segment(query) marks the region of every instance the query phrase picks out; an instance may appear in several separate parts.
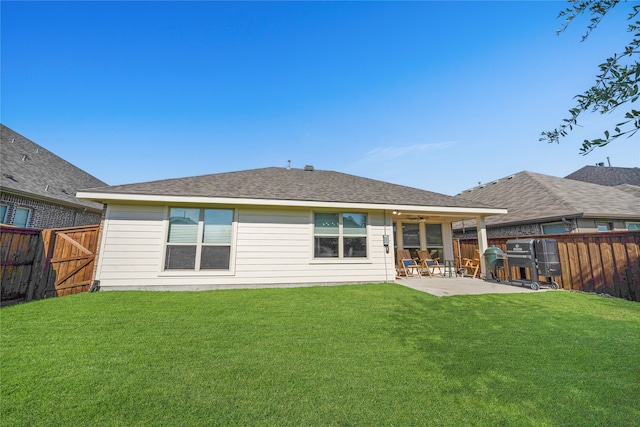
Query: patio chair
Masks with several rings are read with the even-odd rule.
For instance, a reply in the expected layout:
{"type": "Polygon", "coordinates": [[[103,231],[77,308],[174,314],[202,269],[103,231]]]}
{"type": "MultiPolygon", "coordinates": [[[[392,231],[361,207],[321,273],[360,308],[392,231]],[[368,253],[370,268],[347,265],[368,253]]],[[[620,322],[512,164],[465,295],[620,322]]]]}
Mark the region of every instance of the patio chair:
{"type": "Polygon", "coordinates": [[[444,270],[442,266],[438,263],[438,258],[431,258],[430,252],[426,250],[418,250],[417,252],[421,268],[421,272],[433,277],[435,273],[444,278],[444,270]]]}
{"type": "Polygon", "coordinates": [[[480,258],[479,251],[477,248],[474,253],[474,259],[467,258],[463,258],[463,263],[461,269],[462,273],[462,277],[465,277],[465,275],[470,275],[474,279],[478,275],[480,266],[480,258]]]}
{"type": "Polygon", "coordinates": [[[398,276],[413,277],[421,277],[420,266],[411,256],[409,250],[402,250],[398,249],[397,252],[397,266],[396,268],[398,276]]]}

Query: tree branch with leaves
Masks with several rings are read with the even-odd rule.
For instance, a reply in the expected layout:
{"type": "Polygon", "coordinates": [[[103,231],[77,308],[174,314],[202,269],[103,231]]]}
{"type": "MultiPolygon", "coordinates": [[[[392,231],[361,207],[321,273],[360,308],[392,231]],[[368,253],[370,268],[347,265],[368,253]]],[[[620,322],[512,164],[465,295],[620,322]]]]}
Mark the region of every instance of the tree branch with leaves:
{"type": "MultiPolygon", "coordinates": [[[[640,63],[637,58],[640,53],[640,20],[635,20],[640,10],[640,3],[632,7],[627,19],[629,21],[628,30],[632,35],[632,39],[624,49],[610,57],[604,63],[599,65],[600,71],[593,86],[581,94],[576,96],[577,105],[569,110],[570,116],[564,119],[562,124],[557,128],[551,131],[542,132],[540,141],[553,142],[557,143],[578,125],[578,117],[585,112],[599,112],[604,115],[616,111],[621,105],[630,104],[630,108],[623,115],[621,120],[612,131],[604,130],[604,137],[584,140],[580,150],[581,154],[587,154],[597,147],[602,147],[623,136],[630,137],[636,134],[640,129],[640,107],[636,104],[640,96],[639,86],[640,82],[640,63]]],[[[585,41],[610,10],[618,4],[621,0],[569,0],[572,6],[560,12],[559,17],[565,17],[565,23],[556,33],[561,34],[575,18],[588,12],[591,16],[587,31],[581,40],[585,41]]]]}

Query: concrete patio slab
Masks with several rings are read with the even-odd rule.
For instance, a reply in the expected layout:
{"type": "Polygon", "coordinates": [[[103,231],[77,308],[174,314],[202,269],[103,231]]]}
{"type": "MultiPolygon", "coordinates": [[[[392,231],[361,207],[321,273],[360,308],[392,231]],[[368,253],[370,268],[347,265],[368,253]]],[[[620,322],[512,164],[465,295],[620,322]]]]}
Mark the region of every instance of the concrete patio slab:
{"type": "Polygon", "coordinates": [[[528,287],[516,285],[512,285],[507,282],[488,282],[478,278],[474,279],[469,277],[447,277],[443,278],[439,277],[405,278],[397,279],[395,283],[440,297],[444,296],[490,294],[519,293],[544,292],[550,289],[542,288],[537,291],[533,291],[528,287]]]}

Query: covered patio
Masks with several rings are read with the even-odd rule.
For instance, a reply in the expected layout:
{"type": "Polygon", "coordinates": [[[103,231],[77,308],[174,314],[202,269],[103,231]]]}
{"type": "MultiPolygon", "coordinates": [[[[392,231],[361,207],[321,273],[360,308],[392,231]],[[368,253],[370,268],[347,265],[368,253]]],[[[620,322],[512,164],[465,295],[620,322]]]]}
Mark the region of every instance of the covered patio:
{"type": "Polygon", "coordinates": [[[439,263],[448,267],[453,266],[457,269],[462,266],[462,259],[456,259],[454,248],[452,224],[457,221],[473,219],[476,225],[479,252],[480,272],[486,271],[485,261],[482,255],[488,247],[486,224],[486,217],[499,214],[506,213],[507,209],[495,208],[475,208],[441,207],[432,209],[424,209],[416,210],[416,206],[402,206],[392,211],[392,217],[394,249],[393,253],[396,258],[399,250],[409,250],[412,257],[416,259],[418,250],[427,250],[432,258],[438,258],[439,263]]]}

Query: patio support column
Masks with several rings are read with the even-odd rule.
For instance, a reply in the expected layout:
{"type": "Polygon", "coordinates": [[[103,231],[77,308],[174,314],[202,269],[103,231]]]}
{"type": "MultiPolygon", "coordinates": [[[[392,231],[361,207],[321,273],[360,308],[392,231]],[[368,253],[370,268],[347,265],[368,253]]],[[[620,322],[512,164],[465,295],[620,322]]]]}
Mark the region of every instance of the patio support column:
{"type": "Polygon", "coordinates": [[[400,220],[399,220],[397,221],[396,222],[396,235],[394,236],[396,241],[396,245],[398,249],[403,249],[404,247],[403,237],[402,232],[402,224],[400,220]]]}
{"type": "Polygon", "coordinates": [[[484,277],[487,271],[486,266],[485,260],[483,255],[488,247],[488,245],[485,216],[476,216],[477,231],[479,252],[481,271],[481,277],[484,277]]]}
{"type": "Polygon", "coordinates": [[[452,222],[443,222],[442,225],[443,242],[444,248],[444,260],[454,260],[453,237],[452,226],[452,222]]]}

